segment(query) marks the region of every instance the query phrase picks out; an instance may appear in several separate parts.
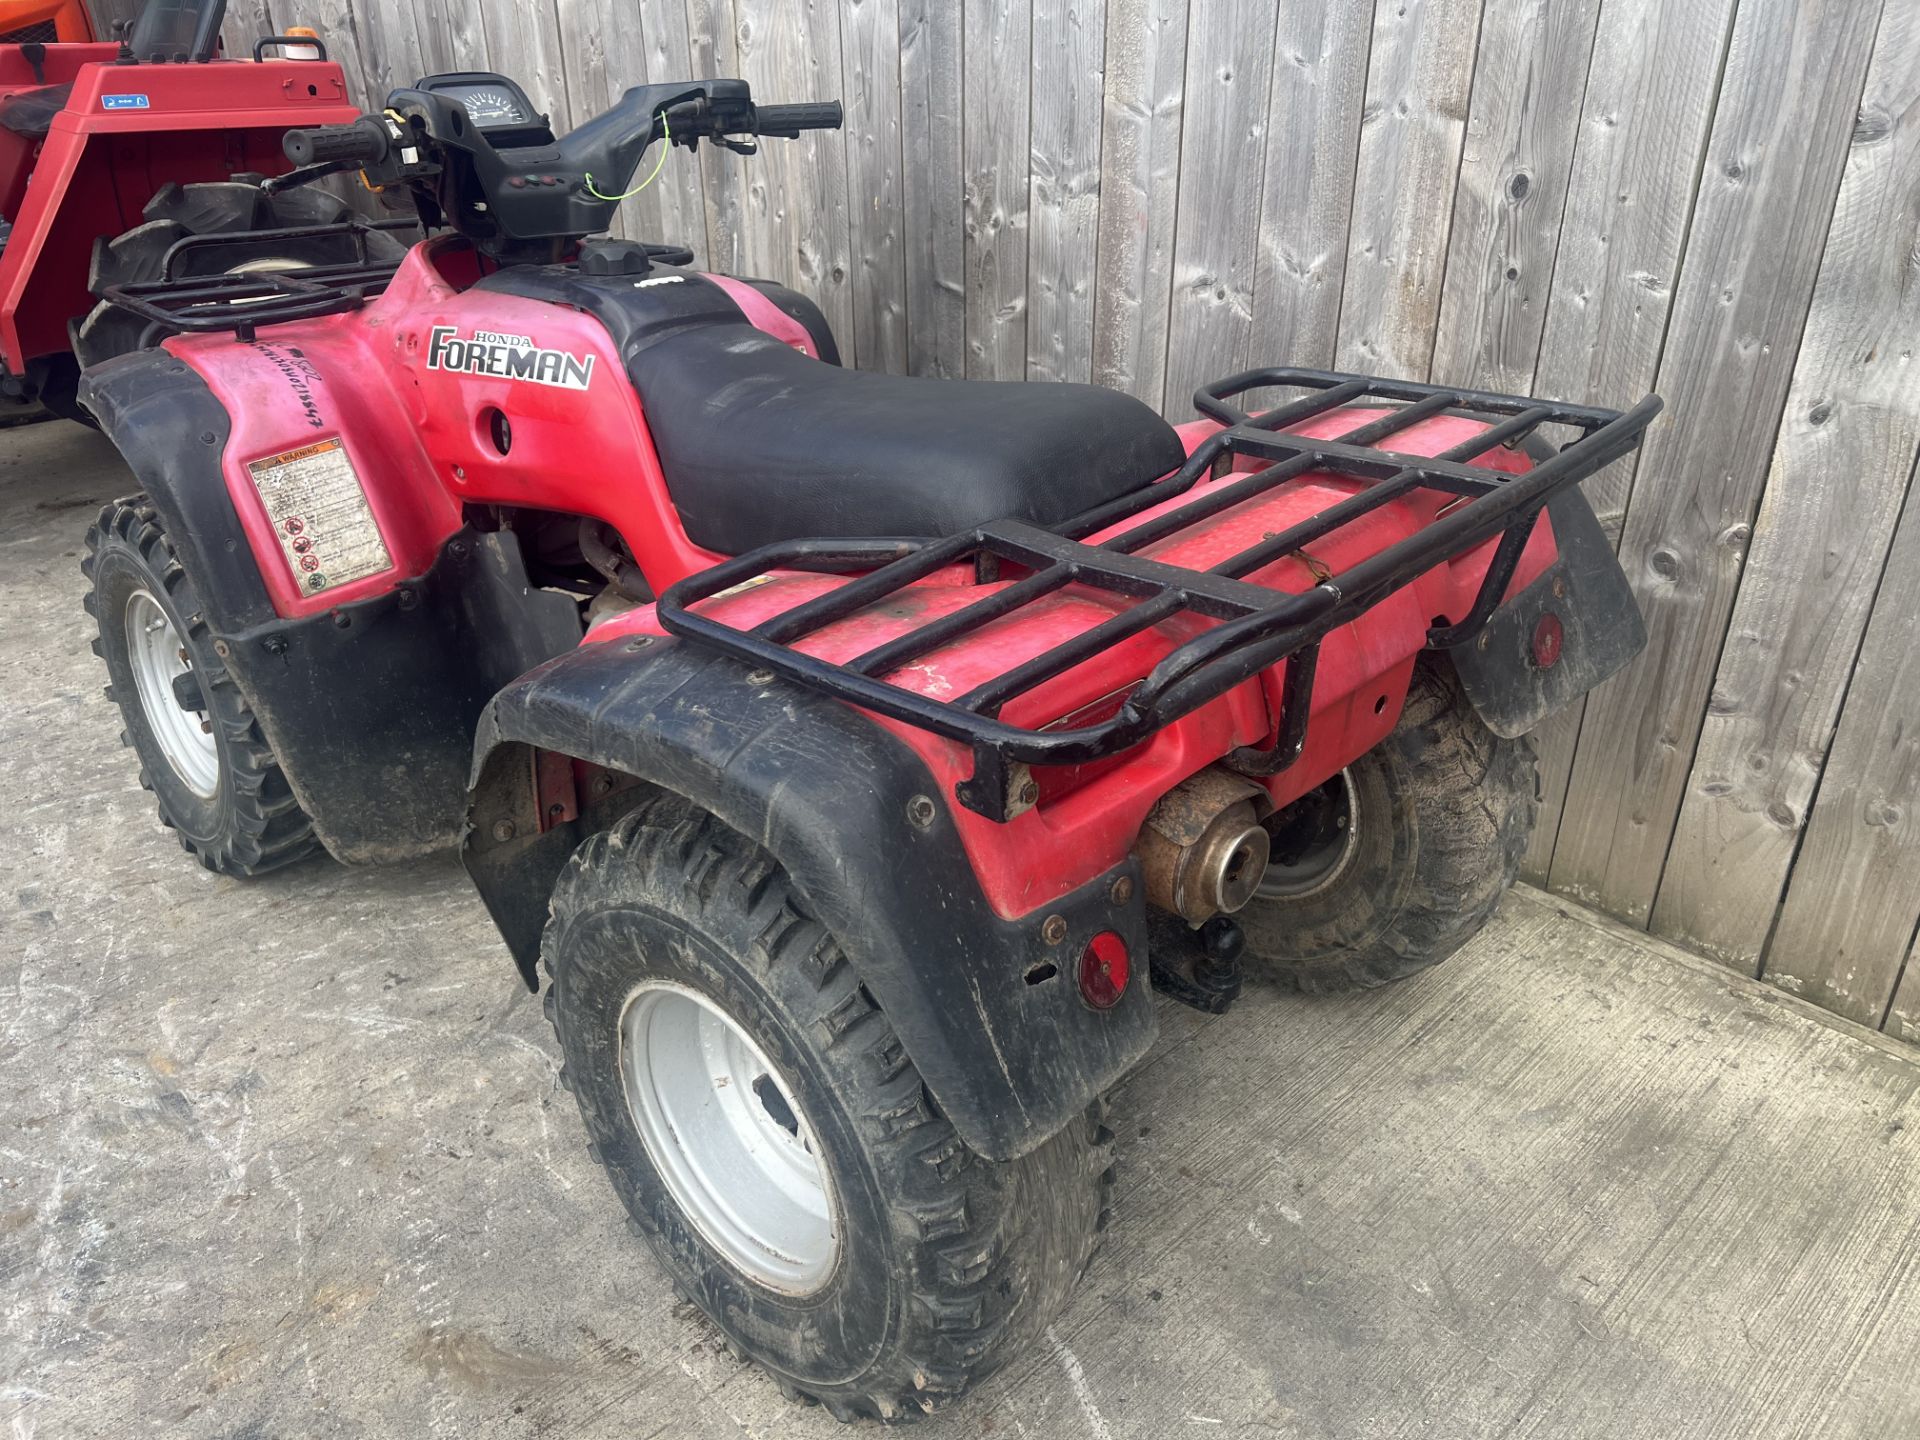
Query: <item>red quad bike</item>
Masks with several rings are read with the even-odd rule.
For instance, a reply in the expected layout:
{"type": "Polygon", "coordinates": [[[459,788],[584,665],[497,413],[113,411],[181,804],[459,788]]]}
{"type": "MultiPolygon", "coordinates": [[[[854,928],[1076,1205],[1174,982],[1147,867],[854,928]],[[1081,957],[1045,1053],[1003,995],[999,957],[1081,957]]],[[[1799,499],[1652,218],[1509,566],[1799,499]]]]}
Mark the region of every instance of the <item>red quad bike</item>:
{"type": "Polygon", "coordinates": [[[410,187],[431,230],[383,284],[270,274],[110,287],[107,299],[175,337],[90,371],[81,392],[146,489],[101,513],[86,562],[111,687],[164,817],[209,867],[249,875],[324,847],[344,861],[382,861],[455,841],[529,988],[540,988],[595,1155],[657,1260],[738,1349],[837,1415],[900,1419],[942,1406],[1035,1339],[1066,1298],[1107,1220],[1112,1142],[1100,1098],[1146,1054],[1157,1024],[1150,989],[1217,1011],[1237,993],[1243,962],[1309,992],[1380,984],[1436,963],[1475,932],[1512,878],[1537,806],[1528,727],[1626,663],[1645,638],[1632,597],[1577,483],[1635,448],[1659,401],[1624,412],[1310,370],[1249,370],[1200,389],[1197,419],[1176,428],[1125,395],[1087,386],[908,379],[842,370],[819,310],[782,286],[695,272],[687,252],[597,238],[654,142],[732,146],[839,124],[838,105],[756,106],[739,80],[647,85],[557,141],[511,79],[466,73],[393,93],[383,114],[287,137],[296,164],[352,163],[377,185],[410,187]]]}
{"type": "Polygon", "coordinates": [[[413,221],[358,221],[338,197],[305,185],[343,167],[290,175],[281,142],[288,128],[352,121],[342,70],[311,35],[268,36],[255,44],[252,60],[224,60],[217,53],[226,0],[150,0],[123,44],[85,41],[85,13],[36,1],[0,0],[0,26],[23,21],[0,37],[0,425],[55,414],[85,420],[75,392],[80,369],[153,341],[151,322],[97,298],[110,286],[231,273],[285,272],[313,267],[343,275],[373,264],[390,271],[406,248],[389,230],[416,228],[413,221]]]}

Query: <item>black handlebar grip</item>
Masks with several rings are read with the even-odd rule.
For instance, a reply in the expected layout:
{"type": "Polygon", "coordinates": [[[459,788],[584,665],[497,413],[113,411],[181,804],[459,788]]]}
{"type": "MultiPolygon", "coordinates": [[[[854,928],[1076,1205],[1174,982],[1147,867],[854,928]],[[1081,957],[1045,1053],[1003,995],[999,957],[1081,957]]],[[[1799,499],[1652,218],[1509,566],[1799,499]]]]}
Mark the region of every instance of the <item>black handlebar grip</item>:
{"type": "Polygon", "coordinates": [[[283,152],[296,167],[325,163],[376,164],[387,157],[390,139],[382,121],[368,115],[347,124],[288,130],[283,137],[283,152]]]}
{"type": "Polygon", "coordinates": [[[840,101],[755,106],[757,132],[762,135],[793,137],[803,130],[828,130],[842,128],[843,110],[840,101]]]}

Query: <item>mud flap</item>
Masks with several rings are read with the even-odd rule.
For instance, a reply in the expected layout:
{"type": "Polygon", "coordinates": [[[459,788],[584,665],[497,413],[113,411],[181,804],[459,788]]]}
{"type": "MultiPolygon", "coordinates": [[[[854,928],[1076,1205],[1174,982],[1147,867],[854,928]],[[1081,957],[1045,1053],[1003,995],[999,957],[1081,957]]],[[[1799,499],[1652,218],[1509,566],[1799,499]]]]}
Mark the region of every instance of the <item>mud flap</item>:
{"type": "Polygon", "coordinates": [[[1556,496],[1547,506],[1560,558],[1529,585],[1495,611],[1479,635],[1448,651],[1463,688],[1488,728],[1507,739],[1525,734],[1545,718],[1618,672],[1645,648],[1647,636],[1641,613],[1606,535],[1584,495],[1573,489],[1556,496]]]}

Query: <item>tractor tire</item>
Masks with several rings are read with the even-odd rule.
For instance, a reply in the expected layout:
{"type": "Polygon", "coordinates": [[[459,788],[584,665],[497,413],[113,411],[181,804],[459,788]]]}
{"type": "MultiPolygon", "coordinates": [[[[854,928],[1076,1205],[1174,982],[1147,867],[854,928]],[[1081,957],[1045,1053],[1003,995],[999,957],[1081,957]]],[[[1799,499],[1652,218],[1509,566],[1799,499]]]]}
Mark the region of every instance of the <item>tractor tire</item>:
{"type": "Polygon", "coordinates": [[[941,1408],[1039,1339],[1088,1262],[1107,1214],[1112,1138],[1096,1108],[1019,1160],[992,1163],[969,1151],[932,1100],[888,1020],[829,931],[812,917],[777,862],[749,839],[679,797],[659,795],[581,845],[556,886],[541,953],[550,982],[544,1002],[565,1059],[560,1082],[575,1095],[595,1157],[679,1295],[705,1313],[735,1351],[767,1368],[787,1397],[819,1401],[840,1421],[863,1417],[899,1422],[941,1408]]]}
{"type": "Polygon", "coordinates": [[[254,876],[291,864],[322,848],[246,701],[214,651],[199,595],[143,495],[106,505],[87,534],[82,569],[92,583],[83,603],[100,632],[92,645],[108,670],[107,696],[119,706],[124,724],[120,739],[139,757],[141,785],[156,795],[161,821],[176,831],[180,844],[209,870],[230,876],[254,876]]]}
{"type": "Polygon", "coordinates": [[[1388,738],[1325,785],[1268,819],[1274,857],[1259,893],[1238,915],[1252,968],[1290,989],[1314,995],[1377,987],[1437,965],[1482,927],[1514,880],[1539,810],[1537,768],[1531,740],[1496,737],[1479,719],[1446,662],[1424,659],[1417,665],[1400,721],[1388,738]]]}
{"type": "MultiPolygon", "coordinates": [[[[350,217],[349,207],[334,195],[305,186],[268,196],[255,181],[163,185],[144,209],[144,223],[115,237],[96,239],[89,275],[89,290],[97,297],[107,286],[145,283],[161,279],[169,248],[192,235],[232,235],[233,242],[186,253],[175,268],[179,277],[292,271],[317,266],[352,264],[359,254],[351,237],[333,236],[246,240],[246,232],[338,223],[350,217]]],[[[89,314],[72,322],[70,340],[83,369],[150,344],[149,321],[101,301],[89,314]]],[[[402,259],[406,247],[389,235],[377,231],[368,237],[368,259],[385,262],[402,259]]]]}

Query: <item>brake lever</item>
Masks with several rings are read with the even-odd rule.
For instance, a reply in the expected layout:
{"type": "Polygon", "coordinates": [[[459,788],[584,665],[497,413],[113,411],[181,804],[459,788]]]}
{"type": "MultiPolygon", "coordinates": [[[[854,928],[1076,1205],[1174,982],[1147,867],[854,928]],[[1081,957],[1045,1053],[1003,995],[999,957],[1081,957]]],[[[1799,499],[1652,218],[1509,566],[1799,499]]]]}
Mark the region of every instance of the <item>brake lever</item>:
{"type": "Polygon", "coordinates": [[[744,140],[722,135],[711,137],[719,144],[738,154],[749,156],[757,155],[760,151],[756,140],[748,139],[744,140]]]}

